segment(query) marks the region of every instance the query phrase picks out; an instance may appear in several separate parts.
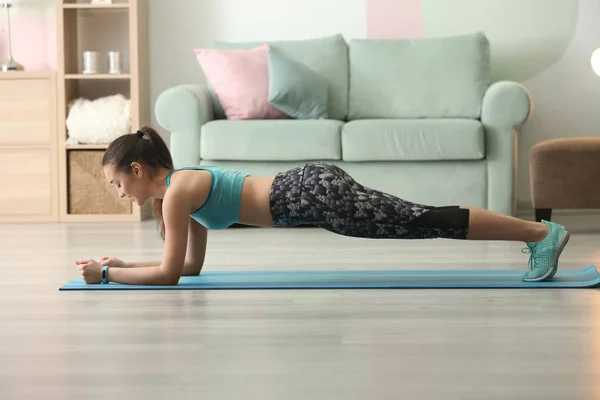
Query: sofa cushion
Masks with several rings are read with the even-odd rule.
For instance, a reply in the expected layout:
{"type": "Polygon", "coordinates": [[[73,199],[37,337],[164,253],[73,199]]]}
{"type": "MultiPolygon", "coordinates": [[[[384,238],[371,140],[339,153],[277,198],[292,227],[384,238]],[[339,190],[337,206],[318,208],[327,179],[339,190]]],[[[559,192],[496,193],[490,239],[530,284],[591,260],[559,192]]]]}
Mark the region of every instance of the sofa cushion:
{"type": "Polygon", "coordinates": [[[200,155],[202,159],[217,160],[273,161],[318,160],[341,160],[341,130],[343,123],[336,120],[272,120],[268,121],[250,120],[241,121],[215,120],[202,126],[200,145],[200,155]]]}
{"type": "Polygon", "coordinates": [[[480,118],[483,96],[489,85],[490,56],[488,40],[482,33],[442,38],[409,39],[380,39],[376,40],[360,39],[351,40],[349,47],[350,71],[349,119],[382,118],[480,118]]]}
{"type": "MultiPolygon", "coordinates": [[[[331,36],[304,40],[290,40],[259,42],[217,42],[213,44],[212,48],[231,49],[249,49],[267,43],[273,48],[278,50],[293,60],[304,64],[325,79],[328,85],[328,118],[345,121],[347,115],[349,78],[348,65],[348,46],[343,36],[339,34],[331,36]]],[[[216,106],[217,117],[223,115],[220,106],[217,101],[216,106]]]]}
{"type": "Polygon", "coordinates": [[[328,119],[327,112],[328,85],[324,78],[304,65],[289,58],[276,49],[270,49],[268,57],[269,61],[269,91],[268,100],[275,108],[296,119],[328,119]]]}
{"type": "Polygon", "coordinates": [[[270,49],[268,45],[262,45],[252,49],[236,49],[232,50],[212,49],[195,49],[196,57],[219,100],[228,119],[240,120],[251,119],[276,119],[288,118],[287,114],[281,111],[269,101],[269,59],[270,49]]]}
{"type": "Polygon", "coordinates": [[[484,158],[484,130],[482,125],[478,120],[462,119],[414,119],[410,120],[390,119],[380,120],[366,120],[352,121],[344,125],[342,132],[342,152],[344,161],[404,161],[449,160],[478,160],[484,158]]]}

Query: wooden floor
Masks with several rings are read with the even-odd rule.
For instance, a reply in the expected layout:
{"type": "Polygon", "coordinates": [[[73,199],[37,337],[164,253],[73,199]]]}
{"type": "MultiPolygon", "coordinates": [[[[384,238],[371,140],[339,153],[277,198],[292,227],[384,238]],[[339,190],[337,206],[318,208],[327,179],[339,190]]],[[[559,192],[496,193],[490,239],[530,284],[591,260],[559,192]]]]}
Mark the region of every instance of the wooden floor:
{"type": "MultiPolygon", "coordinates": [[[[600,399],[600,294],[596,289],[440,290],[337,290],[58,292],[58,288],[77,275],[74,259],[112,254],[127,260],[160,258],[162,245],[151,221],[140,224],[48,224],[0,225],[0,399],[103,399],[227,399],[291,400],[452,399],[600,399]]],[[[526,269],[528,256],[521,253],[522,243],[495,242],[359,240],[307,228],[288,230],[241,228],[211,232],[205,270],[258,269],[474,269],[526,269]]],[[[563,255],[561,268],[579,268],[594,262],[600,266],[600,218],[556,219],[570,228],[573,236],[563,255]]]]}

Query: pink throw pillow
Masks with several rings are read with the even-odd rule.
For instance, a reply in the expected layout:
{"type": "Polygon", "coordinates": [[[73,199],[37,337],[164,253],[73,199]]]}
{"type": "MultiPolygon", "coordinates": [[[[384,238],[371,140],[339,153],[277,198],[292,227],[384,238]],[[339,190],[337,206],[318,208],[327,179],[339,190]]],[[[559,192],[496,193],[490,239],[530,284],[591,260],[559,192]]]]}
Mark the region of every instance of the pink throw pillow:
{"type": "Polygon", "coordinates": [[[266,44],[252,49],[194,49],[197,59],[205,75],[212,86],[219,100],[228,119],[236,120],[251,119],[278,119],[291,118],[271,105],[268,99],[269,93],[269,77],[268,58],[270,46],[266,44]]]}

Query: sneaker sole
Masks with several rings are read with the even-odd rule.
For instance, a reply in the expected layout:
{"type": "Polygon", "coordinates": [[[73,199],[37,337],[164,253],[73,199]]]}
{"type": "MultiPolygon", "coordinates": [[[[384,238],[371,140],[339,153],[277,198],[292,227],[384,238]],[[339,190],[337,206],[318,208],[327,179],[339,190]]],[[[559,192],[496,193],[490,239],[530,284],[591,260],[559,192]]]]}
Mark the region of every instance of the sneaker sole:
{"type": "Polygon", "coordinates": [[[524,281],[531,282],[535,282],[547,280],[552,278],[556,274],[558,267],[558,261],[561,254],[564,248],[568,242],[570,238],[570,234],[566,229],[560,240],[554,255],[553,256],[553,261],[552,266],[546,274],[540,277],[536,278],[523,279],[524,281]]]}

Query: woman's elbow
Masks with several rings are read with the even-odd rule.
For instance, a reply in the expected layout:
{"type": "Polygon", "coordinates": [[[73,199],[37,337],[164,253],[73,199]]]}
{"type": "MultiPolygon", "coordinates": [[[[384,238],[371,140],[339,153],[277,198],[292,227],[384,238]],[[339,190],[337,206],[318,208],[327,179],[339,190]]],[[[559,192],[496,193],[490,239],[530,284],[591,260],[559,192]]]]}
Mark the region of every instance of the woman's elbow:
{"type": "Polygon", "coordinates": [[[203,264],[198,265],[190,264],[185,264],[181,274],[183,276],[196,276],[200,275],[203,264]]]}
{"type": "Polygon", "coordinates": [[[159,285],[169,286],[176,285],[179,283],[180,276],[181,276],[179,272],[175,273],[171,271],[165,271],[163,270],[159,277],[158,282],[159,285]]]}
{"type": "Polygon", "coordinates": [[[166,275],[162,280],[161,285],[168,286],[174,286],[178,284],[179,282],[179,276],[172,276],[166,275]]]}

